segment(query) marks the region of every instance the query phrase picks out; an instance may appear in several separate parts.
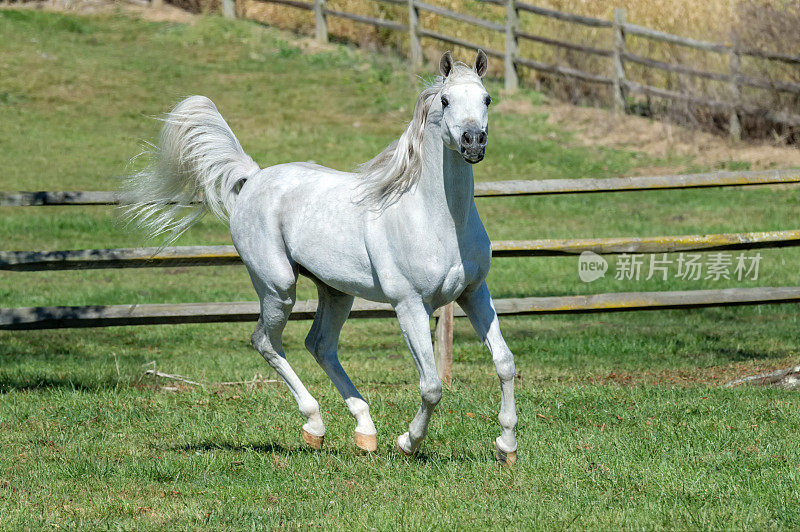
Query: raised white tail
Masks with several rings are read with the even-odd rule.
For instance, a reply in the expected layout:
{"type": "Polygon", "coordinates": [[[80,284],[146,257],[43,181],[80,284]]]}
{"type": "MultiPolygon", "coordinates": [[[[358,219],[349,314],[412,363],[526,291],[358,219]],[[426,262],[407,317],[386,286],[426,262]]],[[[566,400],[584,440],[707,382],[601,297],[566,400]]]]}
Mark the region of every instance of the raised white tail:
{"type": "Polygon", "coordinates": [[[146,231],[149,238],[165,237],[164,246],[172,243],[208,211],[226,221],[241,187],[247,179],[259,171],[259,167],[244,151],[232,131],[210,99],[202,96],[192,96],[182,101],[165,117],[158,144],[150,153],[151,160],[145,169],[127,178],[121,196],[124,218],[134,222],[146,231]]]}

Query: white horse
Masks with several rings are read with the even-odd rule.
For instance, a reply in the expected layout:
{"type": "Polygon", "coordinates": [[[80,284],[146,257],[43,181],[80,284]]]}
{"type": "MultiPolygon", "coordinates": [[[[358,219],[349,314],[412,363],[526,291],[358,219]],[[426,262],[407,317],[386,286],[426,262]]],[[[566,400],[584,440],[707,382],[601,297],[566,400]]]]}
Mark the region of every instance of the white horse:
{"type": "Polygon", "coordinates": [[[483,159],[488,136],[488,109],[491,99],[481,82],[487,67],[487,56],[479,50],[473,67],[453,62],[449,51],[440,60],[441,75],[419,95],[410,124],[400,138],[352,174],[308,163],[287,163],[262,169],[247,155],[211,100],[198,95],[183,100],[167,115],[150,166],[130,178],[124,199],[128,216],[149,231],[151,237],[164,234],[171,243],[208,210],[229,221],[233,242],[248,270],[260,301],[260,317],[251,343],[286,382],[306,420],[301,432],[304,441],[313,448],[321,447],[325,431],[318,404],[285,359],[281,336],[296,298],[295,288],[299,272],[310,277],[317,285],[320,303],[305,344],[339,391],[356,421],[355,444],[369,453],[377,448],[376,432],[368,406],[339,363],[337,350],[340,331],[350,312],[354,296],[392,304],[420,376],[421,405],[406,432],[397,438],[397,448],[402,454],[414,455],[426,435],[432,413],[443,392],[436,370],[429,321],[434,309],[457,300],[492,355],[501,384],[500,435],[495,442],[497,459],[508,464],[516,460],[514,380],[516,364],[503,338],[485,279],[490,267],[491,245],[475,206],[472,165],[483,159]],[[191,203],[199,194],[203,204],[191,203]]]}

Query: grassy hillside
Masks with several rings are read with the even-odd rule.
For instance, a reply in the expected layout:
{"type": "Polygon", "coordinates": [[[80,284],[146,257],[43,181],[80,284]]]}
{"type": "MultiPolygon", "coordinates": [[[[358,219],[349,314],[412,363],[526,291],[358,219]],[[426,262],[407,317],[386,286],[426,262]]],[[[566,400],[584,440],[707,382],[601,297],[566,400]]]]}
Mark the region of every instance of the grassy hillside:
{"type": "MultiPolygon", "coordinates": [[[[784,306],[502,320],[506,338],[517,356],[520,463],[512,472],[497,468],[489,442],[497,431],[498,389],[490,359],[465,322],[456,323],[454,384],[447,389],[419,458],[408,461],[396,456],[391,444],[410,419],[418,403],[417,377],[394,320],[352,320],[342,332],[341,360],[371,405],[381,444],[375,456],[358,456],[352,444],[352,423],[336,391],[302,346],[309,323],[290,323],[284,338],[289,359],[321,404],[328,431],[324,452],[308,453],[299,440],[300,417],[284,385],[220,386],[212,383],[252,379],[256,372],[275,377],[248,344],[252,323],[0,333],[0,528],[84,527],[97,528],[306,527],[359,528],[568,527],[797,528],[800,524],[797,458],[800,400],[790,392],[768,389],[722,389],[713,385],[762,369],[797,362],[798,308],[784,306]],[[153,360],[157,369],[210,384],[172,390],[142,374],[153,360]]],[[[250,23],[201,17],[195,25],[145,22],[120,15],[87,17],[2,9],[0,17],[0,190],[112,190],[141,141],[157,134],[156,117],[184,95],[199,93],[212,97],[253,158],[264,166],[292,160],[312,160],[341,169],[351,169],[400,135],[420,86],[399,60],[339,46],[306,52],[288,35],[250,23]]],[[[672,234],[792,228],[799,207],[793,188],[766,188],[480,200],[478,205],[492,239],[672,234]]],[[[243,267],[0,274],[0,307],[13,306],[245,300],[255,297],[243,267]]],[[[477,179],[608,177],[662,164],[703,171],[693,160],[655,160],[644,153],[578,145],[570,134],[548,123],[544,109],[530,115],[492,113],[488,158],[476,168],[477,179]]],[[[764,251],[759,281],[617,281],[610,277],[588,285],[578,281],[575,258],[496,260],[488,284],[496,297],[630,290],[797,284],[798,251],[764,251]]],[[[108,207],[0,209],[0,249],[65,249],[142,245],[141,236],[124,232],[108,207]]],[[[185,236],[178,244],[228,244],[227,228],[209,218],[185,236]]],[[[309,283],[301,282],[299,298],[315,297],[309,283]]],[[[542,96],[524,90],[519,97],[538,105],[542,96]]],[[[499,104],[499,82],[486,84],[499,104]]],[[[719,167],[743,167],[735,161],[720,161],[719,167]]]]}
{"type": "MultiPolygon", "coordinates": [[[[793,31],[800,21],[800,4],[778,0],[716,0],[700,2],[689,0],[644,1],[638,0],[540,0],[532,3],[538,6],[611,21],[616,8],[625,9],[628,22],[669,33],[711,42],[730,43],[734,37],[742,48],[795,54],[800,44],[793,31]]],[[[631,113],[668,119],[674,122],[727,134],[728,115],[718,109],[700,107],[669,99],[628,94],[628,105],[631,113]]],[[[712,100],[727,101],[731,98],[728,80],[712,80],[696,76],[673,73],[625,61],[626,78],[630,81],[712,100]]],[[[626,52],[656,60],[714,73],[728,73],[729,55],[705,52],[629,35],[625,39],[626,52]]],[[[595,28],[521,11],[519,19],[519,30],[537,36],[610,50],[614,47],[612,28],[595,28]]],[[[523,85],[542,88],[548,94],[565,101],[598,104],[610,108],[613,100],[611,87],[520,67],[519,74],[523,85]]],[[[603,76],[612,76],[613,66],[610,57],[601,57],[520,38],[519,57],[576,69],[603,76]]],[[[331,38],[354,42],[371,49],[386,47],[409,54],[408,32],[387,30],[332,16],[328,18],[331,38]]],[[[240,15],[272,25],[310,35],[314,33],[313,12],[256,0],[238,0],[237,8],[240,15]]],[[[504,51],[505,33],[475,26],[420,9],[420,23],[423,28],[471,42],[488,49],[504,51]]],[[[797,144],[797,129],[773,122],[759,112],[741,115],[744,137],[797,144]]],[[[777,86],[783,82],[798,83],[800,74],[796,66],[744,56],[738,70],[746,77],[771,80],[777,86]]],[[[407,23],[408,7],[367,0],[327,0],[331,9],[407,23]]],[[[742,102],[749,106],[794,113],[799,105],[795,94],[746,86],[741,89],[742,102]]],[[[506,7],[477,0],[430,0],[432,4],[492,21],[504,27],[506,7]]],[[[452,46],[430,38],[423,38],[423,52],[434,62],[443,46],[452,46]]],[[[200,0],[197,4],[218,13],[217,0],[200,0]]],[[[489,68],[498,75],[503,75],[502,61],[489,68]]],[[[455,47],[457,53],[469,53],[467,48],[455,47]]],[[[187,0],[172,0],[179,5],[188,5],[187,0]]]]}

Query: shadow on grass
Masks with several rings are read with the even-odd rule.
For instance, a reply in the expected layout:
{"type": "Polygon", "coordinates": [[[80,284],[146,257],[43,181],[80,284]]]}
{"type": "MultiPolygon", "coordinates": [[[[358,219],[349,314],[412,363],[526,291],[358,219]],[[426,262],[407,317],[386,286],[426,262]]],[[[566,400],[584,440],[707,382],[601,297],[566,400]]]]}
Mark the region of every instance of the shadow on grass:
{"type": "MultiPolygon", "coordinates": [[[[429,465],[445,463],[456,463],[463,464],[470,463],[495,461],[492,452],[460,452],[457,456],[434,453],[431,454],[421,451],[412,457],[403,458],[409,462],[429,465]]],[[[393,452],[398,453],[394,449],[393,452]]]]}
{"type": "Polygon", "coordinates": [[[167,451],[190,452],[229,451],[235,452],[252,451],[259,453],[275,453],[288,456],[296,454],[307,454],[320,453],[340,455],[340,451],[336,449],[324,448],[318,451],[298,443],[296,447],[286,447],[278,443],[273,442],[251,443],[235,443],[227,441],[213,441],[209,440],[190,444],[170,446],[150,446],[159,450],[167,451]]]}
{"type": "Polygon", "coordinates": [[[300,443],[292,447],[287,447],[275,442],[249,443],[234,443],[227,441],[212,441],[208,440],[190,444],[171,446],[150,446],[161,451],[194,452],[202,452],[225,451],[238,452],[253,451],[259,453],[273,453],[288,457],[294,455],[311,455],[318,453],[340,457],[350,456],[363,458],[376,457],[386,458],[391,455],[411,463],[426,464],[482,462],[494,459],[493,452],[488,451],[484,452],[465,452],[461,451],[456,455],[448,455],[421,451],[411,457],[401,456],[394,447],[379,446],[378,450],[371,454],[361,452],[354,450],[352,454],[337,448],[330,448],[324,447],[320,450],[314,450],[300,443]]]}
{"type": "Polygon", "coordinates": [[[66,377],[62,378],[38,375],[0,375],[0,395],[14,391],[23,392],[58,389],[77,391],[93,392],[101,390],[115,389],[120,386],[128,386],[132,383],[124,381],[119,381],[115,378],[105,378],[94,375],[83,377],[66,377]]]}
{"type": "Polygon", "coordinates": [[[737,362],[756,360],[763,360],[770,359],[782,356],[780,353],[765,351],[759,351],[751,349],[724,347],[711,350],[717,357],[725,359],[726,361],[737,362]]]}

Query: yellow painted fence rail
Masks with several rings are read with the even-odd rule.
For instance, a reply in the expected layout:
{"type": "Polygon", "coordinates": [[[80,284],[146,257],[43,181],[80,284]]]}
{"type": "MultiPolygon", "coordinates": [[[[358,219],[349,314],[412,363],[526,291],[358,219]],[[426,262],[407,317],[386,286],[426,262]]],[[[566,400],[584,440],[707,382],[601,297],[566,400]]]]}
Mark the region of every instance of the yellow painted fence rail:
{"type": "MultiPolygon", "coordinates": [[[[730,186],[758,186],[800,183],[800,169],[776,169],[756,171],[726,171],[692,174],[605,178],[511,180],[484,181],[475,183],[475,197],[566,194],[571,193],[625,192],[636,191],[725,187],[730,186]]],[[[55,206],[78,205],[118,205],[119,199],[115,191],[35,191],[33,192],[0,192],[0,206],[55,206]]]]}
{"type": "MultiPolygon", "coordinates": [[[[696,251],[711,251],[790,247],[800,246],[800,230],[696,235],[570,239],[552,239],[509,241],[496,241],[492,243],[492,257],[520,257],[577,255],[589,250],[598,254],[645,253],[666,253],[696,251]]],[[[77,250],[51,251],[0,251],[0,271],[34,271],[158,267],[213,266],[238,264],[242,261],[232,244],[211,246],[190,246],[77,250]]]]}

